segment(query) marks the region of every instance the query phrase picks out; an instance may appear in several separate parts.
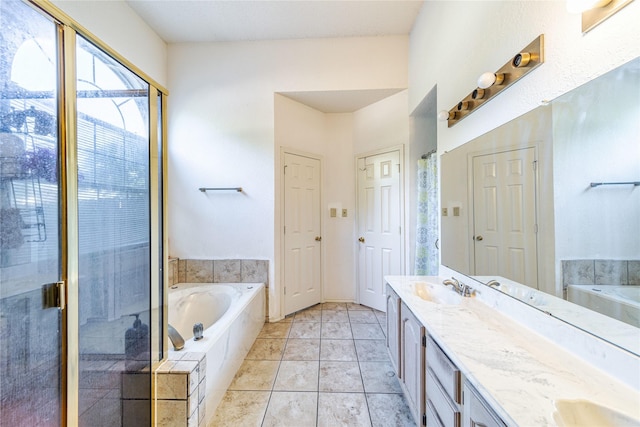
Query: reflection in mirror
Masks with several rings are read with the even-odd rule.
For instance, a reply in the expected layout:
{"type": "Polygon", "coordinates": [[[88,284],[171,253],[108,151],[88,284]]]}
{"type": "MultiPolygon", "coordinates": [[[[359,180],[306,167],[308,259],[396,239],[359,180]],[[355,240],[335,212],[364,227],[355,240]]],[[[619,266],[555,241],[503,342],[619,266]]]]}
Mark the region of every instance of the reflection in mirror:
{"type": "Polygon", "coordinates": [[[629,351],[640,355],[639,329],[640,321],[640,173],[640,57],[522,116],[443,155],[441,159],[442,187],[441,192],[442,264],[485,283],[495,279],[500,283],[495,288],[629,351]]]}

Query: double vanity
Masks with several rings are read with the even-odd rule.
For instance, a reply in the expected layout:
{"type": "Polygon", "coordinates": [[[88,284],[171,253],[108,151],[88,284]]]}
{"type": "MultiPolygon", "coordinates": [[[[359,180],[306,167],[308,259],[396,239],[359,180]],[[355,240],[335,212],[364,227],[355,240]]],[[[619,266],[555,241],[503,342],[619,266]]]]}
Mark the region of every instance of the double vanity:
{"type": "MultiPolygon", "coordinates": [[[[509,297],[483,285],[464,288],[447,277],[425,276],[387,276],[387,346],[396,372],[417,425],[426,425],[430,427],[473,426],[640,426],[640,393],[636,385],[640,373],[633,357],[629,369],[630,381],[625,381],[586,361],[588,357],[568,351],[566,343],[558,342],[558,336],[566,337],[567,342],[578,340],[560,324],[538,322],[546,329],[556,329],[554,333],[542,334],[513,314],[509,297]]],[[[617,358],[613,357],[607,363],[616,363],[617,358]]]]}

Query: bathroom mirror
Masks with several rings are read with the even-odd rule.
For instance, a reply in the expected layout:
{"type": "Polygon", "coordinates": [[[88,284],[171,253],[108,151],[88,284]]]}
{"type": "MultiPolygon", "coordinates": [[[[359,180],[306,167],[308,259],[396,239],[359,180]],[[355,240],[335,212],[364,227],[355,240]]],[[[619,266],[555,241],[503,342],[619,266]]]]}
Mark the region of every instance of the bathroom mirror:
{"type": "Polygon", "coordinates": [[[500,284],[496,289],[640,356],[640,131],[640,58],[637,58],[441,156],[442,186],[441,190],[442,264],[486,284],[495,278],[500,284]]]}

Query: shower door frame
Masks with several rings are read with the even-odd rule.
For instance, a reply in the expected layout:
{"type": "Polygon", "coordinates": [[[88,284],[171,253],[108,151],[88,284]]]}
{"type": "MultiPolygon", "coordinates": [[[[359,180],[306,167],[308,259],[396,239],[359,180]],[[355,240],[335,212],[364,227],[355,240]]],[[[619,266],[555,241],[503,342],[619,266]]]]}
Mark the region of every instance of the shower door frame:
{"type": "Polygon", "coordinates": [[[29,4],[52,18],[57,25],[58,89],[58,131],[59,157],[60,247],[61,279],[65,284],[64,288],[66,304],[61,310],[61,392],[60,426],[79,425],[79,294],[78,290],[79,274],[78,195],[77,149],[76,66],[76,36],[80,35],[101,49],[146,82],[149,86],[149,161],[151,257],[150,263],[151,273],[150,293],[151,325],[161,324],[161,331],[151,334],[151,421],[155,426],[155,375],[152,374],[167,357],[168,340],[164,332],[167,327],[167,293],[162,291],[168,282],[166,249],[167,243],[166,213],[167,209],[167,158],[167,132],[166,99],[168,91],[145,73],[111,48],[50,2],[45,0],[24,0],[29,4]],[[164,182],[158,180],[159,174],[164,182]],[[158,112],[161,118],[158,123],[158,112]]]}

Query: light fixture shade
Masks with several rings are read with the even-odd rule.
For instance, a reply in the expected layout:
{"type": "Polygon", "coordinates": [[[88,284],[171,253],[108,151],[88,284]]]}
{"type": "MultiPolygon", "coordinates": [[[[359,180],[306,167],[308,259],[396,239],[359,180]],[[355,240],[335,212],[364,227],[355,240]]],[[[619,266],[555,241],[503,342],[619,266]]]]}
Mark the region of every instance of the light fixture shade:
{"type": "Polygon", "coordinates": [[[496,77],[495,73],[491,72],[486,72],[482,74],[478,77],[477,83],[478,87],[482,89],[486,89],[492,86],[496,81],[496,77]]]}
{"type": "Polygon", "coordinates": [[[446,110],[441,110],[437,115],[437,119],[440,121],[446,121],[449,119],[450,115],[450,113],[446,110]]]}
{"type": "Polygon", "coordinates": [[[569,13],[578,14],[582,13],[588,10],[605,6],[611,2],[611,0],[567,0],[566,8],[569,13]]]}

